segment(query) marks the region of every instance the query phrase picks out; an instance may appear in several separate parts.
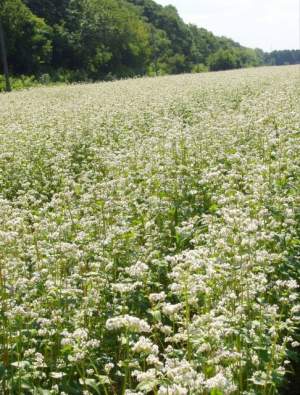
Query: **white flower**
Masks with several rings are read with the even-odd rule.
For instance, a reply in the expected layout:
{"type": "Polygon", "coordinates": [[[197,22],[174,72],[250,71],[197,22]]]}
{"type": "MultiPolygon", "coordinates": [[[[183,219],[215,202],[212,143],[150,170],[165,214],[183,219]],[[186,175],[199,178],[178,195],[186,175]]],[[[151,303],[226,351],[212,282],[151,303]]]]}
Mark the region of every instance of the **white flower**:
{"type": "Polygon", "coordinates": [[[296,341],[293,341],[291,344],[292,347],[295,348],[299,347],[300,346],[300,342],[296,341]]]}
{"type": "Polygon", "coordinates": [[[162,310],[165,315],[172,316],[179,312],[182,308],[182,304],[181,303],[175,304],[165,303],[163,306],[162,310]]]}
{"type": "Polygon", "coordinates": [[[148,266],[145,263],[141,262],[137,262],[136,264],[129,267],[125,269],[126,273],[127,273],[132,277],[139,278],[143,277],[145,273],[149,270],[148,266]]]}
{"type": "Polygon", "coordinates": [[[222,373],[218,373],[217,375],[206,381],[206,387],[210,389],[218,389],[224,392],[224,394],[228,395],[236,392],[237,388],[238,388],[236,384],[235,384],[230,380],[225,377],[222,373]]]}
{"type": "Polygon", "coordinates": [[[109,374],[110,371],[114,368],[114,364],[112,363],[107,363],[106,365],[105,363],[104,369],[107,374],[109,374]]]}
{"type": "Polygon", "coordinates": [[[66,375],[66,373],[62,372],[52,372],[51,371],[50,376],[55,379],[60,379],[66,375]]]}
{"type": "Polygon", "coordinates": [[[148,369],[148,370],[144,372],[136,370],[132,372],[132,376],[135,377],[136,377],[137,381],[141,383],[142,382],[154,382],[154,380],[156,377],[156,370],[154,369],[148,369]]]}
{"type": "Polygon", "coordinates": [[[130,331],[135,332],[150,332],[150,327],[148,323],[146,321],[133,316],[127,315],[123,315],[125,316],[120,316],[112,318],[107,320],[106,324],[106,328],[109,330],[115,330],[123,328],[128,328],[130,331]]]}
{"type": "Polygon", "coordinates": [[[132,348],[132,351],[136,353],[143,353],[148,354],[152,353],[156,355],[158,354],[158,346],[154,344],[148,339],[143,336],[141,336],[137,342],[136,342],[132,348]]]}
{"type": "Polygon", "coordinates": [[[182,385],[175,384],[173,384],[169,386],[161,386],[158,392],[158,395],[187,395],[188,393],[188,389],[181,386],[182,385]]]}
{"type": "Polygon", "coordinates": [[[160,302],[165,300],[166,296],[165,292],[161,291],[163,292],[157,293],[153,293],[149,295],[149,299],[151,303],[155,303],[160,302]]]}

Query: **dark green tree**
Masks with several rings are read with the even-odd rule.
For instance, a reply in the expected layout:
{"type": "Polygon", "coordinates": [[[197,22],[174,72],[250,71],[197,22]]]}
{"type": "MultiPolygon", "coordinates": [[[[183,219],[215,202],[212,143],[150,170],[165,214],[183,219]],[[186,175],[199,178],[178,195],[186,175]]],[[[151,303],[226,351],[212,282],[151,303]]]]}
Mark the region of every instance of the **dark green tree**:
{"type": "Polygon", "coordinates": [[[299,51],[275,51],[270,54],[265,54],[260,50],[251,50],[225,37],[218,37],[205,29],[184,23],[174,6],[163,7],[152,0],[0,0],[0,16],[7,41],[7,53],[8,67],[13,74],[33,74],[37,76],[47,72],[52,78],[70,81],[79,80],[94,80],[147,74],[152,75],[205,71],[208,67],[212,70],[223,70],[260,65],[264,63],[271,64],[293,64],[299,62],[299,51]]]}
{"type": "Polygon", "coordinates": [[[65,19],[67,10],[70,2],[70,0],[23,0],[24,4],[32,11],[32,13],[42,18],[51,26],[60,23],[65,19]]]}
{"type": "Polygon", "coordinates": [[[60,40],[60,57],[55,59],[59,66],[75,70],[79,70],[88,77],[94,79],[101,78],[110,73],[120,76],[127,76],[145,72],[150,53],[150,30],[148,26],[139,16],[135,8],[124,1],[120,0],[75,0],[70,3],[63,26],[58,27],[60,40]],[[62,55],[67,54],[67,59],[62,55]]]}
{"type": "Polygon", "coordinates": [[[23,4],[21,0],[3,0],[0,11],[0,15],[7,40],[7,54],[9,67],[16,74],[32,74],[37,73],[50,62],[52,53],[51,32],[51,28],[40,18],[35,15],[23,4]]]}
{"type": "Polygon", "coordinates": [[[274,65],[281,65],[296,64],[300,64],[300,50],[282,50],[278,51],[273,51],[264,55],[264,59],[267,64],[274,65]]]}
{"type": "Polygon", "coordinates": [[[228,49],[219,49],[218,51],[209,56],[208,60],[208,64],[210,68],[212,71],[227,70],[236,68],[239,66],[238,61],[236,54],[232,51],[228,49]]]}
{"type": "Polygon", "coordinates": [[[2,25],[2,22],[0,17],[0,46],[1,56],[3,67],[3,71],[5,79],[5,89],[8,93],[9,92],[11,91],[11,87],[9,77],[8,65],[7,60],[6,46],[4,32],[2,25]]]}
{"type": "Polygon", "coordinates": [[[137,7],[142,17],[157,30],[160,32],[165,32],[164,44],[159,47],[165,49],[162,51],[157,51],[157,48],[154,48],[155,59],[155,63],[163,73],[177,73],[191,70],[191,59],[190,59],[192,43],[192,35],[188,27],[179,16],[175,7],[171,6],[164,7],[151,0],[127,0],[137,7]]]}
{"type": "Polygon", "coordinates": [[[213,71],[224,70],[246,67],[250,67],[257,66],[261,64],[260,59],[258,55],[255,50],[250,49],[241,47],[235,47],[231,48],[225,49],[222,48],[217,51],[209,56],[208,61],[209,68],[213,71]]]}

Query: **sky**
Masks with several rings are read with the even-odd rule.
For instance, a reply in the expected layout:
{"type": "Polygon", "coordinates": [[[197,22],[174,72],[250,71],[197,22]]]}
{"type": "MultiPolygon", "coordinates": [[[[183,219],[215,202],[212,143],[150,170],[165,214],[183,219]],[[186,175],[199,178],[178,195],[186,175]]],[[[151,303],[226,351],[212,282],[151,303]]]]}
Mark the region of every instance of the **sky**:
{"type": "Polygon", "coordinates": [[[266,51],[285,49],[299,49],[300,33],[299,21],[300,17],[300,0],[155,0],[158,4],[166,5],[170,4],[174,5],[185,22],[192,23],[205,28],[217,35],[226,36],[236,41],[245,46],[252,48],[260,48],[266,51]]]}

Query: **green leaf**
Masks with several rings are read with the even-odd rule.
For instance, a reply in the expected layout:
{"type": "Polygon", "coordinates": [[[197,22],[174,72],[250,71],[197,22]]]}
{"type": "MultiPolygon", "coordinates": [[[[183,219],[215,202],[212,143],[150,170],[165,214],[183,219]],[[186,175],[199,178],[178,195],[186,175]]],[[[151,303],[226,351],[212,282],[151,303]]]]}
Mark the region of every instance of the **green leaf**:
{"type": "Polygon", "coordinates": [[[218,389],[212,389],[212,392],[211,390],[210,395],[223,395],[223,391],[222,391],[218,389]]]}

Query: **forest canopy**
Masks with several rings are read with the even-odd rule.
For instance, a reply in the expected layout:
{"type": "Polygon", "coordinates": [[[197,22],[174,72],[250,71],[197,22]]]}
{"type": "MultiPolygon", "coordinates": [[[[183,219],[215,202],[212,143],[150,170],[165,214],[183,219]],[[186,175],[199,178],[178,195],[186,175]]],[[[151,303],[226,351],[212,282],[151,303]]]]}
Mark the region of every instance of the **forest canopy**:
{"type": "Polygon", "coordinates": [[[151,0],[0,0],[0,18],[6,41],[9,71],[14,75],[33,75],[40,79],[46,76],[52,80],[61,80],[70,81],[111,79],[141,75],[158,75],[217,70],[256,66],[264,64],[292,64],[300,62],[300,51],[277,51],[267,54],[258,49],[246,48],[228,38],[216,36],[205,29],[184,22],[174,6],[162,6],[151,0]]]}

